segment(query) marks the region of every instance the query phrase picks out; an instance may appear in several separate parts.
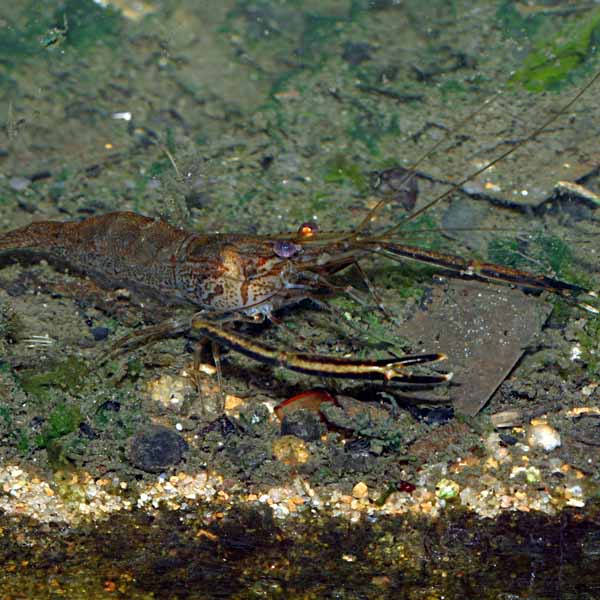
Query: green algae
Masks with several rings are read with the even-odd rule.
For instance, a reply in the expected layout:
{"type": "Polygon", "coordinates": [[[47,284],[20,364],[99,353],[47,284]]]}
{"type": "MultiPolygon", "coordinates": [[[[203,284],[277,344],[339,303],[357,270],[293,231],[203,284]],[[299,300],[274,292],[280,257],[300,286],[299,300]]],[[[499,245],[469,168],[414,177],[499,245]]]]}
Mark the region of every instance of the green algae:
{"type": "Polygon", "coordinates": [[[81,52],[93,51],[98,44],[114,46],[118,45],[122,24],[121,13],[110,5],[104,7],[91,0],[68,0],[55,12],[55,29],[62,33],[64,39],[61,45],[68,48],[70,46],[81,52]]]}
{"type": "Polygon", "coordinates": [[[453,79],[449,79],[440,85],[440,91],[445,101],[454,101],[454,97],[459,94],[464,94],[468,92],[467,87],[462,82],[453,79]]]}
{"type": "Polygon", "coordinates": [[[33,59],[41,60],[50,55],[59,48],[63,51],[67,51],[71,48],[81,51],[91,51],[98,43],[105,42],[114,46],[118,40],[121,24],[121,14],[111,7],[101,7],[92,0],[69,0],[64,3],[56,1],[45,3],[31,1],[19,6],[18,11],[2,30],[0,37],[0,63],[11,70],[20,65],[33,59]]]}
{"type": "Polygon", "coordinates": [[[348,136],[352,139],[362,143],[372,156],[376,156],[380,154],[380,144],[383,139],[388,137],[397,138],[401,132],[398,115],[393,113],[385,115],[365,110],[361,110],[358,114],[355,115],[347,130],[348,136]]]}
{"type": "Polygon", "coordinates": [[[368,178],[358,165],[349,160],[344,154],[338,154],[326,163],[324,176],[323,178],[325,183],[333,183],[340,184],[350,182],[356,190],[361,193],[366,193],[369,188],[368,178]]]}
{"type": "Polygon", "coordinates": [[[525,249],[522,243],[515,239],[493,239],[488,246],[488,258],[493,262],[519,269],[532,269],[532,265],[541,264],[550,269],[555,277],[573,278],[574,272],[575,258],[569,245],[563,240],[553,235],[538,233],[528,242],[525,249]]]}
{"type": "Polygon", "coordinates": [[[31,370],[24,372],[20,375],[20,382],[23,390],[41,399],[47,399],[51,388],[57,388],[65,392],[74,393],[78,392],[82,390],[90,373],[88,363],[79,357],[71,356],[59,363],[58,363],[50,370],[43,373],[37,373],[31,370]]]}
{"type": "Polygon", "coordinates": [[[39,2],[31,1],[23,6],[13,19],[5,23],[0,36],[0,64],[11,70],[33,58],[43,58],[43,42],[44,38],[52,28],[53,18],[46,10],[39,11],[39,2]]]}
{"type": "Polygon", "coordinates": [[[510,78],[510,83],[521,85],[530,91],[537,92],[548,90],[557,90],[567,84],[579,73],[594,51],[594,47],[600,38],[600,8],[576,22],[568,25],[551,40],[541,40],[536,44],[536,48],[523,62],[523,66],[510,78]]]}
{"type": "Polygon", "coordinates": [[[571,249],[565,241],[555,236],[542,234],[536,237],[536,241],[540,248],[540,259],[546,261],[554,273],[559,277],[568,277],[571,273],[575,260],[571,249]]]}
{"type": "Polygon", "coordinates": [[[502,30],[505,37],[509,38],[526,39],[530,39],[534,38],[542,26],[546,18],[544,14],[536,14],[524,16],[517,9],[513,0],[505,0],[500,3],[496,12],[496,18],[502,30]]]}
{"type": "Polygon", "coordinates": [[[79,424],[83,421],[83,416],[79,406],[71,403],[62,402],[55,406],[48,417],[47,422],[40,435],[36,437],[36,445],[40,448],[48,449],[52,447],[57,440],[77,430],[79,424]]]}
{"type": "Polygon", "coordinates": [[[576,339],[581,348],[581,355],[580,359],[585,365],[587,376],[592,380],[597,379],[600,375],[600,318],[595,318],[591,317],[587,321],[584,327],[576,334],[576,339]]]}
{"type": "MultiPolygon", "coordinates": [[[[425,213],[415,218],[411,218],[404,221],[399,230],[392,238],[403,243],[413,243],[424,249],[436,251],[440,251],[444,249],[445,242],[442,231],[435,217],[429,213],[425,213]]],[[[424,273],[432,273],[431,267],[424,265],[419,265],[412,263],[410,266],[424,273]]]]}
{"type": "Polygon", "coordinates": [[[16,447],[18,451],[21,455],[25,455],[30,451],[32,444],[29,436],[25,429],[16,425],[12,415],[11,410],[8,406],[0,405],[0,423],[7,436],[16,447]]]}
{"type": "Polygon", "coordinates": [[[301,38],[301,46],[303,53],[313,61],[313,64],[324,64],[329,54],[323,48],[332,43],[339,36],[339,25],[345,21],[345,18],[314,12],[307,12],[304,16],[304,28],[301,38]]]}

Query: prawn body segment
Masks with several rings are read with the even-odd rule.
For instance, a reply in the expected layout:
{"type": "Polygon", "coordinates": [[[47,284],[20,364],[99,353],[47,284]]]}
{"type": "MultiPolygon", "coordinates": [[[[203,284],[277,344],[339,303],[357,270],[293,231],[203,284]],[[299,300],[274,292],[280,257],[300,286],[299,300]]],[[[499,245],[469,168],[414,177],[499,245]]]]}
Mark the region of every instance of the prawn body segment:
{"type": "Polygon", "coordinates": [[[164,302],[193,304],[202,310],[190,321],[171,320],[125,339],[119,346],[124,347],[138,338],[147,342],[162,336],[181,333],[190,328],[220,344],[260,361],[310,375],[387,381],[394,380],[412,384],[437,384],[450,380],[451,374],[422,375],[411,371],[410,367],[441,361],[447,358],[441,354],[428,354],[376,360],[359,360],[285,351],[255,341],[209,320],[216,317],[224,320],[259,314],[270,316],[271,311],[295,302],[318,291],[326,277],[352,263],[372,250],[358,247],[353,248],[337,234],[310,235],[284,234],[273,236],[252,236],[225,234],[208,236],[187,232],[161,221],[126,212],[116,212],[76,222],[40,222],[0,235],[0,255],[25,253],[42,256],[83,272],[107,287],[125,287],[157,297],[164,302]]]}
{"type": "Polygon", "coordinates": [[[268,313],[308,295],[314,284],[315,273],[330,274],[356,260],[356,250],[349,255],[330,244],[326,238],[306,247],[286,240],[295,237],[295,233],[276,236],[251,236],[240,234],[224,234],[202,235],[174,227],[163,221],[128,212],[114,212],[76,222],[39,222],[0,235],[0,255],[25,253],[43,257],[89,275],[102,285],[113,288],[123,287],[152,296],[164,303],[193,305],[208,313],[240,313],[252,316],[258,312],[268,313]],[[327,252],[328,245],[333,253],[330,257],[327,252]]]}
{"type": "Polygon", "coordinates": [[[164,303],[182,303],[196,306],[205,314],[243,316],[264,315],[331,287],[327,278],[368,255],[382,255],[395,260],[409,259],[438,266],[461,274],[545,291],[562,296],[597,314],[597,308],[579,300],[583,297],[598,298],[596,293],[557,279],[520,270],[402,244],[385,236],[350,235],[346,233],[306,231],[303,225],[299,232],[266,236],[231,234],[202,235],[174,227],[163,221],[127,212],[115,212],[77,222],[40,222],[0,235],[0,254],[32,253],[61,262],[90,276],[106,287],[125,287],[154,296],[164,303]]]}
{"type": "Polygon", "coordinates": [[[129,212],[119,212],[89,218],[79,222],[38,222],[0,236],[0,254],[14,254],[21,253],[38,255],[89,275],[105,287],[125,287],[142,292],[161,296],[166,299],[179,300],[180,296],[175,287],[171,258],[189,234],[162,221],[145,217],[129,212]]]}
{"type": "Polygon", "coordinates": [[[264,302],[284,285],[282,281],[286,271],[285,266],[272,250],[272,245],[243,235],[200,235],[174,227],[159,219],[153,219],[130,212],[114,212],[76,222],[40,222],[0,235],[0,255],[21,253],[37,255],[63,264],[88,275],[106,287],[124,287],[155,297],[164,303],[191,304],[211,312],[229,312],[238,311],[264,302]]]}
{"type": "Polygon", "coordinates": [[[214,235],[209,237],[190,233],[172,263],[176,290],[188,301],[209,311],[222,312],[246,312],[251,313],[253,308],[266,304],[281,290],[285,289],[288,278],[292,277],[289,265],[274,254],[272,244],[259,238],[233,234],[214,235]]]}

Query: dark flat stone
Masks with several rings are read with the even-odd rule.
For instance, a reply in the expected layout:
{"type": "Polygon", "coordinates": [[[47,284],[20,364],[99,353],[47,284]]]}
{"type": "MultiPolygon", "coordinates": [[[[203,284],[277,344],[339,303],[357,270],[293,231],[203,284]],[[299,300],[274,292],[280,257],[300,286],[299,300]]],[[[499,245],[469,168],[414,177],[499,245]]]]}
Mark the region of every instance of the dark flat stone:
{"type": "Polygon", "coordinates": [[[455,411],[470,416],[477,414],[511,371],[538,334],[552,309],[541,299],[514,288],[475,281],[450,280],[447,285],[434,285],[431,303],[404,325],[402,333],[410,339],[418,340],[419,348],[427,352],[443,352],[449,357],[442,367],[454,373],[450,395],[455,411]]]}
{"type": "Polygon", "coordinates": [[[159,473],[180,462],[183,458],[183,454],[188,448],[187,442],[176,432],[164,426],[153,426],[133,436],[130,440],[128,459],[134,466],[144,471],[152,473],[159,473]]]}

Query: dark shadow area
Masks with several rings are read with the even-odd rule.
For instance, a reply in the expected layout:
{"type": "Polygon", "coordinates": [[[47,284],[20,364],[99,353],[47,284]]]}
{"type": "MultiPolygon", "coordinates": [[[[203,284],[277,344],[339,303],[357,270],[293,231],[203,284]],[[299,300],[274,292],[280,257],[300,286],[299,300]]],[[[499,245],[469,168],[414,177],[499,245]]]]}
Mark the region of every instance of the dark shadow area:
{"type": "Polygon", "coordinates": [[[524,513],[506,514],[496,520],[483,520],[471,514],[452,512],[436,522],[412,518],[385,517],[353,524],[344,519],[309,517],[284,526],[274,520],[268,507],[235,508],[222,518],[206,517],[204,524],[198,514],[184,511],[159,513],[154,517],[138,512],[115,516],[106,522],[78,528],[49,525],[16,526],[8,517],[1,518],[0,559],[4,567],[0,590],[8,593],[23,577],[40,592],[76,589],[91,594],[115,585],[122,597],[138,597],[150,593],[159,598],[308,598],[414,598],[416,592],[429,589],[447,597],[567,599],[597,599],[600,589],[597,574],[600,567],[600,523],[597,504],[586,515],[568,510],[556,518],[524,513]]]}

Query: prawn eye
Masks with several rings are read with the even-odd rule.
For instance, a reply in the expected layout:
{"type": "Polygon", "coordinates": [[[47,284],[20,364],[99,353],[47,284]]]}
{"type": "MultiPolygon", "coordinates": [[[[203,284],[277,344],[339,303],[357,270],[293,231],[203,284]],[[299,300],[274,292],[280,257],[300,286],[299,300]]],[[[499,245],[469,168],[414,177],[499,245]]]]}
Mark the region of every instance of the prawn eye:
{"type": "Polygon", "coordinates": [[[300,226],[298,232],[300,236],[306,237],[310,237],[314,235],[319,229],[316,223],[306,222],[300,226]]]}
{"type": "Polygon", "coordinates": [[[276,255],[282,258],[289,258],[297,254],[301,250],[301,246],[297,245],[290,241],[275,241],[273,248],[276,255]]]}

